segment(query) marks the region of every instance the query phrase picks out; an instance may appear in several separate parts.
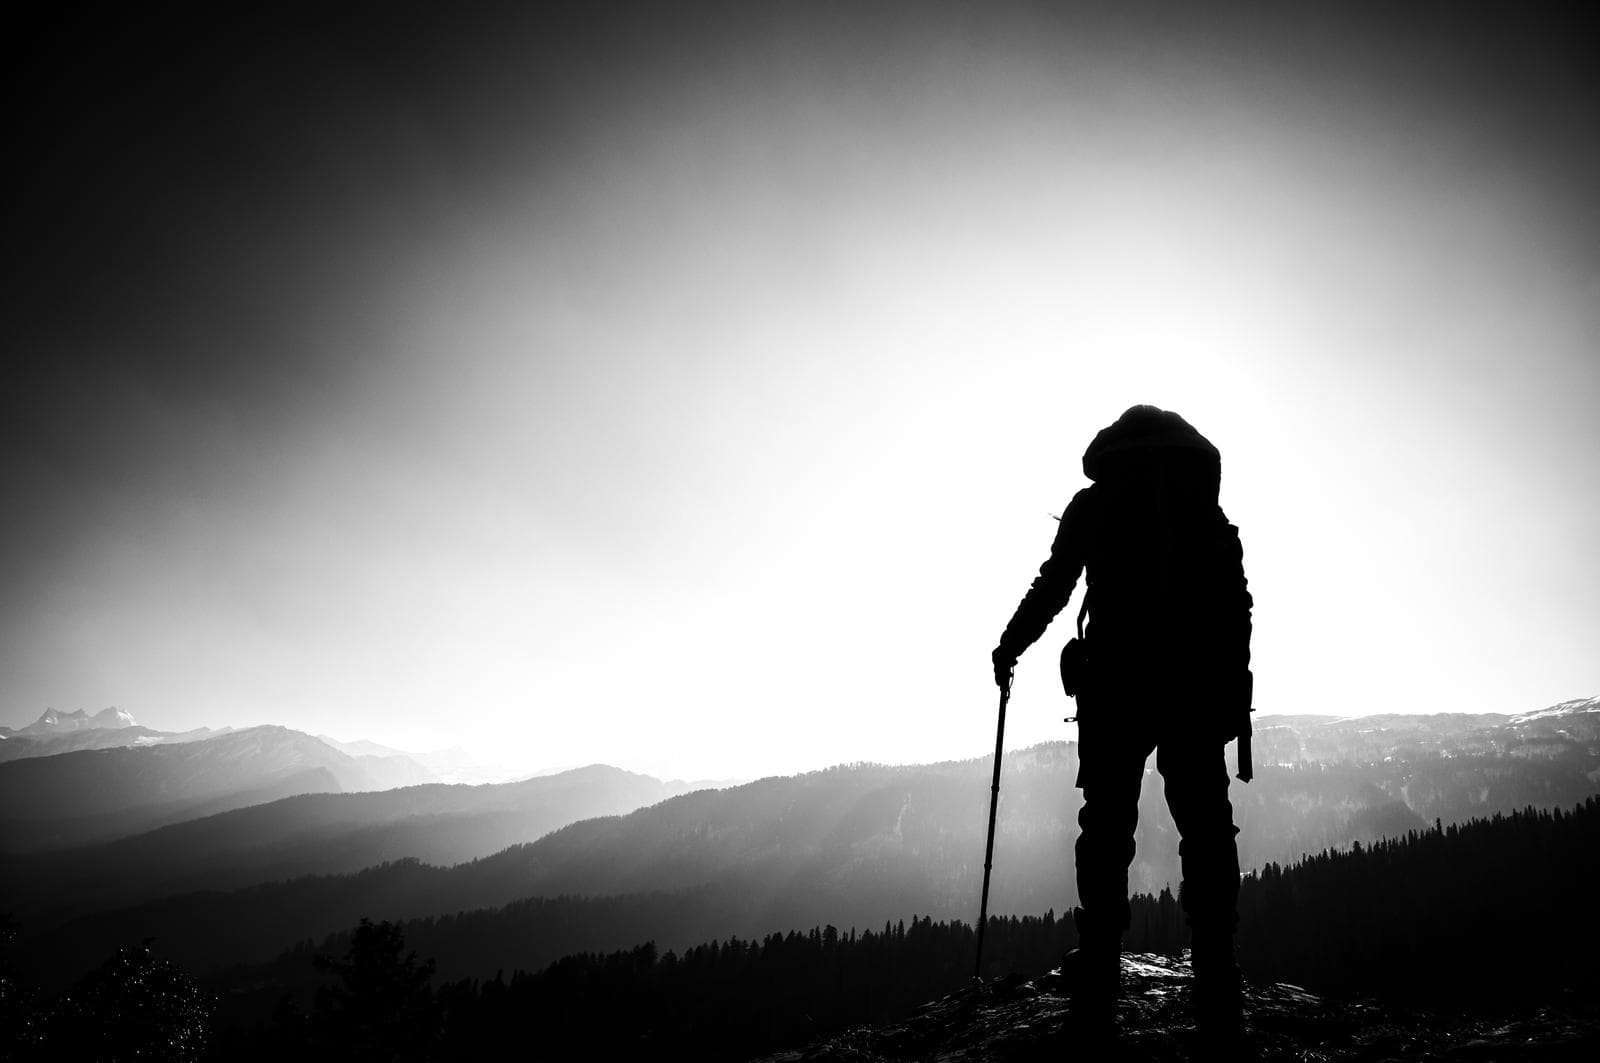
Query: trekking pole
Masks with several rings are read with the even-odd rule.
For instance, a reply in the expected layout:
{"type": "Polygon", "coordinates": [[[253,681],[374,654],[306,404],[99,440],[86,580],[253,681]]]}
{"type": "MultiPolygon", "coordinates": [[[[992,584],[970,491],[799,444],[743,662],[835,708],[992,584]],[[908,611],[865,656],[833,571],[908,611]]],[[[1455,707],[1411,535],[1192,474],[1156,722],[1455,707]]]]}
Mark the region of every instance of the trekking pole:
{"type": "Polygon", "coordinates": [[[981,980],[983,943],[987,920],[987,908],[995,833],[1006,710],[1009,698],[1011,677],[1008,673],[1000,691],[997,734],[995,752],[982,891],[977,937],[977,953],[974,978],[981,980]]]}

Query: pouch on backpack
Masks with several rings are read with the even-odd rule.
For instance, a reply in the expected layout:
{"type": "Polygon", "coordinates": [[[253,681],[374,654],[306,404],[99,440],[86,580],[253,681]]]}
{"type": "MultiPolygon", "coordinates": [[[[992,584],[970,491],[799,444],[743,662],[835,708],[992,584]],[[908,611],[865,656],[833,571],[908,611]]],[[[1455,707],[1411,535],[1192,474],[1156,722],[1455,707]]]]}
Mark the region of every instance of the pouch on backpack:
{"type": "Polygon", "coordinates": [[[1075,698],[1081,694],[1086,684],[1089,668],[1089,648],[1083,633],[1083,626],[1088,607],[1088,593],[1087,588],[1077,620],[1077,636],[1066,643],[1061,653],[1060,668],[1063,688],[1067,696],[1075,698]]]}
{"type": "Polygon", "coordinates": [[[1065,693],[1070,697],[1076,698],[1083,689],[1088,667],[1088,647],[1086,641],[1080,638],[1073,638],[1067,642],[1062,651],[1060,661],[1061,679],[1065,693]]]}

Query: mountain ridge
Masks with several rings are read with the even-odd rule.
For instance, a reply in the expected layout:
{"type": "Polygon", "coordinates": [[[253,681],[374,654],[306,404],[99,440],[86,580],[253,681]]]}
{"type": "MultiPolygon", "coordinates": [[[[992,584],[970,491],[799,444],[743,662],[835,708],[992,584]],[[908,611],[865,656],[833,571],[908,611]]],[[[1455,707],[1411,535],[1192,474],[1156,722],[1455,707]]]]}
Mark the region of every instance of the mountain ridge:
{"type": "Polygon", "coordinates": [[[19,733],[30,735],[71,732],[90,728],[113,729],[134,726],[136,722],[132,715],[114,706],[110,706],[91,715],[87,710],[81,709],[65,712],[49,708],[33,723],[21,729],[19,733]]]}
{"type": "MultiPolygon", "coordinates": [[[[627,814],[581,820],[529,842],[446,869],[407,859],[348,875],[293,879],[226,893],[172,897],[81,919],[44,934],[36,946],[67,962],[87,962],[105,937],[161,937],[184,963],[204,972],[221,963],[263,960],[292,941],[318,937],[364,917],[400,920],[486,910],[533,898],[589,898],[710,889],[716,896],[680,913],[700,932],[750,934],[785,926],[842,920],[870,926],[910,908],[941,918],[965,917],[979,889],[991,759],[985,756],[918,766],[857,765],[756,781],[737,788],[680,795],[627,814]]],[[[1565,738],[1535,756],[1500,751],[1362,764],[1261,766],[1251,786],[1232,784],[1243,864],[1246,868],[1472,817],[1529,806],[1569,805],[1596,793],[1600,751],[1565,738]]],[[[1076,746],[1054,742],[1007,755],[1003,764],[991,912],[1066,910],[1074,902],[1070,856],[1081,793],[1075,788],[1076,746]]],[[[1144,786],[1131,888],[1152,894],[1179,881],[1177,838],[1157,785],[1144,786]]],[[[555,932],[537,922],[519,935],[555,932]]]]}
{"type": "Polygon", "coordinates": [[[0,763],[0,852],[66,847],[147,830],[185,818],[190,810],[222,811],[229,794],[236,794],[234,808],[250,802],[247,795],[297,777],[318,785],[332,784],[339,790],[377,790],[403,782],[428,781],[424,768],[396,758],[350,757],[308,735],[277,725],[263,725],[187,741],[81,749],[49,755],[17,758],[0,763]],[[324,776],[307,774],[324,768],[324,776]]]}
{"type": "Polygon", "coordinates": [[[41,925],[94,910],[114,895],[124,905],[178,892],[239,889],[260,883],[311,875],[349,873],[408,857],[445,868],[531,840],[575,821],[628,812],[682,792],[673,784],[601,764],[555,775],[501,784],[428,784],[365,792],[306,792],[167,825],[142,834],[66,851],[15,855],[0,880],[17,915],[41,925]]]}
{"type": "MultiPolygon", "coordinates": [[[[991,759],[983,756],[928,765],[853,765],[760,780],[727,790],[680,794],[624,814],[592,817],[450,867],[432,866],[396,847],[378,853],[395,859],[352,874],[317,874],[249,884],[225,877],[250,871],[223,867],[213,885],[231,891],[134,901],[100,898],[114,908],[44,932],[66,954],[82,957],[102,935],[162,937],[200,967],[266,955],[292,941],[329,932],[362,916],[402,919],[496,907],[526,898],[589,897],[733,886],[721,903],[759,930],[768,916],[796,926],[844,911],[867,924],[908,906],[943,917],[963,915],[978,887],[991,759]]],[[[1254,784],[1230,784],[1246,868],[1498,811],[1581,801],[1600,785],[1600,747],[1580,737],[1600,716],[1586,707],[1508,727],[1496,719],[1481,727],[1444,714],[1419,725],[1427,741],[1382,739],[1401,753],[1368,758],[1377,728],[1364,727],[1347,737],[1336,725],[1325,740],[1354,742],[1328,763],[1260,764],[1254,784]],[[1461,748],[1441,756],[1437,743],[1447,730],[1461,748]]],[[[993,900],[995,912],[1065,910],[1072,902],[1070,851],[1081,794],[1075,789],[1076,745],[1058,741],[1007,754],[1003,763],[993,900]]],[[[1178,881],[1177,839],[1157,785],[1143,789],[1132,888],[1152,893],[1178,881]]],[[[245,817],[132,842],[123,851],[184,844],[168,842],[250,819],[245,817]]],[[[422,818],[405,829],[450,831],[459,821],[422,818]]],[[[1329,722],[1312,720],[1306,730],[1312,737],[1329,722]]],[[[72,896],[70,874],[58,893],[72,896]]],[[[306,860],[326,860],[310,848],[306,860]]],[[[152,883],[147,860],[143,889],[152,883]]]]}

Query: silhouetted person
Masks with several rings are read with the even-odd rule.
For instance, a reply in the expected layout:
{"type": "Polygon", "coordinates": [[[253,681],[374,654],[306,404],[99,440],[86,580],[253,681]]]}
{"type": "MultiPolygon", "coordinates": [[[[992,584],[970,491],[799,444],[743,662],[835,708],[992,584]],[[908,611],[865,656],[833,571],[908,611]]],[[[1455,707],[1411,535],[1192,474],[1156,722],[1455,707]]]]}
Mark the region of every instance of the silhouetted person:
{"type": "MultiPolygon", "coordinates": [[[[1249,732],[1251,598],[1246,587],[1238,532],[1219,507],[1220,457],[1218,450],[1177,414],[1136,405],[1096,436],[1083,456],[1083,470],[1093,484],[1076,493],[1063,515],[1049,556],[992,652],[997,682],[1007,684],[1017,659],[1068,602],[1081,572],[1087,571],[1087,665],[1077,701],[1082,806],[1075,852],[1080,907],[1074,911],[1081,946],[1064,963],[1075,1014],[1095,1022],[1111,1020],[1119,981],[1121,937],[1129,925],[1128,881],[1145,761],[1153,750],[1181,843],[1181,903],[1190,927],[1197,1017],[1204,1027],[1232,1033],[1240,1022],[1239,974],[1232,955],[1240,878],[1224,748],[1229,739],[1249,732]]],[[[1247,753],[1241,754],[1241,778],[1249,777],[1247,753]]]]}

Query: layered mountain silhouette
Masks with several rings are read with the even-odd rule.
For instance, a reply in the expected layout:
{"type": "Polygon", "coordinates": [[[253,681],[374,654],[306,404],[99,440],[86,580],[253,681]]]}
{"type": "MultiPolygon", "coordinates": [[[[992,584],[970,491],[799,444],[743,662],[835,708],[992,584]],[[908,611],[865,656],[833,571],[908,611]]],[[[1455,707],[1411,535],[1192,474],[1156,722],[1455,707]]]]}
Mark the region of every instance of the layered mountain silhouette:
{"type": "MultiPolygon", "coordinates": [[[[532,1029],[543,1057],[596,1059],[685,1058],[733,1063],[787,1048],[784,1060],[1019,1060],[1061,1058],[1335,1060],[1422,1059],[1590,1059],[1600,1045],[1599,977],[1592,962],[1600,934],[1593,922],[1574,918],[1552,935],[1538,922],[1520,932],[1479,933],[1507,911],[1536,913],[1585,896],[1600,870],[1600,797],[1571,808],[1479,818],[1246,875],[1241,883],[1239,946],[1246,977],[1243,1044],[1207,1044],[1195,1030],[1187,930],[1172,894],[1134,896],[1117,1008],[1118,1032],[1110,1042],[1067,1021],[1066,988],[1050,969],[1078,941],[1072,921],[1044,915],[990,919],[984,943],[981,986],[972,982],[977,950],[973,925],[916,915],[873,927],[814,926],[757,936],[713,938],[678,951],[649,940],[616,951],[573,953],[545,967],[417,983],[421,959],[463,936],[462,918],[398,925],[364,923],[323,943],[320,955],[348,957],[336,967],[349,995],[364,993],[375,1005],[384,986],[413,985],[404,1000],[385,995],[381,1011],[323,995],[312,948],[297,949],[267,969],[237,973],[214,984],[228,1003],[223,1054],[229,1059],[360,1058],[389,1031],[406,1030],[408,1047],[421,1058],[487,1059],[522,1051],[532,1029]]],[[[499,914],[501,934],[516,932],[517,905],[499,914]]]]}
{"type": "Polygon", "coordinates": [[[683,786],[601,765],[505,784],[476,786],[433,784],[362,793],[309,793],[183,822],[105,844],[11,857],[0,875],[0,887],[18,917],[39,928],[83,912],[196,890],[225,890],[302,876],[347,872],[406,858],[447,866],[486,856],[580,820],[629,812],[681,792],[683,786]]]}
{"type": "Polygon", "coordinates": [[[1254,738],[1255,757],[1262,762],[1289,765],[1304,762],[1330,764],[1375,763],[1396,759],[1413,761],[1431,756],[1451,757],[1487,753],[1506,753],[1532,757],[1556,756],[1600,741],[1600,698],[1570,700],[1539,710],[1515,715],[1442,713],[1427,715],[1386,714],[1360,717],[1302,716],[1264,716],[1256,722],[1254,738]]]}
{"type": "Polygon", "coordinates": [[[142,726],[127,712],[114,706],[92,714],[82,709],[69,712],[47,709],[36,721],[22,728],[0,727],[0,762],[87,749],[111,748],[195,740],[223,733],[206,727],[186,732],[165,732],[142,726]]]}
{"type": "Polygon", "coordinates": [[[431,776],[430,781],[445,783],[461,783],[473,785],[512,782],[538,775],[556,774],[565,769],[531,772],[499,764],[484,764],[459,746],[423,753],[408,752],[363,739],[344,741],[325,735],[316,735],[318,739],[333,748],[354,757],[401,758],[420,766],[431,776]]]}
{"type": "MultiPolygon", "coordinates": [[[[989,758],[912,767],[856,765],[676,797],[629,814],[577,822],[533,842],[449,868],[407,859],[352,874],[268,882],[241,891],[177,896],[91,915],[31,936],[30,947],[66,976],[76,964],[92,963],[108,940],[157,936],[180,962],[200,972],[233,962],[260,962],[296,940],[317,939],[362,918],[423,920],[416,933],[435,936],[442,971],[464,974],[495,967],[532,969],[568,951],[618,947],[649,937],[670,948],[724,933],[754,934],[813,923],[871,926],[915,910],[941,918],[968,917],[980,883],[989,758]],[[458,949],[448,941],[484,942],[458,949]]],[[[1527,717],[1435,719],[1427,728],[1473,743],[1473,732],[1513,729],[1516,742],[1479,752],[1442,754],[1437,747],[1372,761],[1351,756],[1260,766],[1255,783],[1234,788],[1243,862],[1250,867],[1443,823],[1522,808],[1570,805],[1597,791],[1600,751],[1581,737],[1595,722],[1593,701],[1527,717]]],[[[1070,844],[1076,832],[1075,746],[1056,742],[1006,757],[991,911],[1037,912],[1071,905],[1070,844]]],[[[1146,787],[1132,886],[1153,893],[1178,882],[1176,837],[1155,785],[1146,787]]],[[[138,867],[144,843],[171,854],[250,820],[242,817],[103,851],[119,867],[138,867]]],[[[1261,729],[1305,727],[1299,749],[1335,742],[1344,723],[1319,718],[1306,725],[1268,717],[1261,729]]],[[[229,868],[227,858],[187,874],[247,877],[272,863],[246,845],[233,848],[244,868],[229,868]]],[[[323,805],[309,801],[257,813],[284,823],[323,805]]],[[[312,830],[298,835],[298,860],[321,861],[312,830]]],[[[63,874],[62,894],[71,895],[70,879],[91,874],[98,858],[86,854],[76,872],[63,874]]],[[[116,887],[87,891],[93,906],[118,903],[116,887]]],[[[128,874],[142,891],[162,888],[148,870],[128,874]]],[[[425,824],[394,831],[425,845],[425,824]]],[[[296,838],[295,828],[281,825],[275,838],[296,838]]]]}
{"type": "MultiPolygon", "coordinates": [[[[36,721],[22,728],[0,727],[0,761],[49,756],[78,750],[144,746],[196,741],[221,736],[241,729],[233,727],[202,727],[180,732],[162,731],[141,725],[126,711],[113,707],[91,714],[83,709],[65,713],[48,708],[36,721]]],[[[425,753],[408,752],[365,739],[343,741],[321,733],[314,738],[333,749],[369,765],[375,760],[396,760],[396,764],[376,769],[379,778],[394,786],[430,782],[477,784],[507,782],[537,774],[557,774],[557,770],[549,769],[535,773],[497,764],[485,764],[458,746],[425,753]]]]}
{"type": "MultiPolygon", "coordinates": [[[[0,765],[0,851],[14,852],[65,847],[106,840],[172,823],[303,793],[376,790],[433,780],[431,774],[406,758],[349,756],[306,734],[277,726],[260,726],[187,741],[88,749],[12,759],[0,765]]],[[[135,728],[123,727],[111,733],[125,734],[135,728]]],[[[102,729],[73,732],[94,735],[102,729]]]]}

